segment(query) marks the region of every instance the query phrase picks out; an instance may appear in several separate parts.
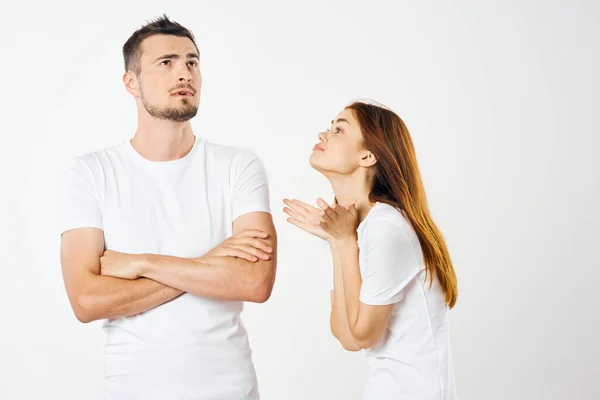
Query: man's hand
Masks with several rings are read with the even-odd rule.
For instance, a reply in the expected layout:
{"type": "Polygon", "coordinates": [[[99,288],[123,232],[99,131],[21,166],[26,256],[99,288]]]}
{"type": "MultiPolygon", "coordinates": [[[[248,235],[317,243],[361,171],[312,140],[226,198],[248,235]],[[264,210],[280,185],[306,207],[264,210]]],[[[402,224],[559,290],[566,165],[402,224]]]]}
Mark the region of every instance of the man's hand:
{"type": "Polygon", "coordinates": [[[110,276],[117,278],[133,280],[139,278],[141,274],[141,268],[143,265],[143,255],[137,255],[118,252],[116,251],[106,250],[100,259],[101,275],[110,276]]]}
{"type": "Polygon", "coordinates": [[[206,254],[206,256],[218,256],[222,257],[227,256],[244,259],[251,262],[256,262],[260,259],[265,261],[270,260],[273,249],[267,242],[263,240],[269,237],[268,233],[258,230],[252,229],[248,229],[242,231],[236,235],[231,236],[206,254]]]}

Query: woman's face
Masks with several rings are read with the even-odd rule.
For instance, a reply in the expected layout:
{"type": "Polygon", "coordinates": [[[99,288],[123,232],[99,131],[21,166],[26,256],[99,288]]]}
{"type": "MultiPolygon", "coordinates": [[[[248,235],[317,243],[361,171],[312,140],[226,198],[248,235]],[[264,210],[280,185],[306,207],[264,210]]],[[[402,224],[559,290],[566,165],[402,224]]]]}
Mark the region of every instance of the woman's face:
{"type": "Polygon", "coordinates": [[[359,126],[351,110],[345,109],[336,116],[329,130],[318,134],[319,142],[315,146],[309,160],[311,166],[318,171],[322,173],[335,173],[345,175],[350,175],[361,166],[364,166],[364,158],[369,152],[363,148],[363,137],[359,126]]]}

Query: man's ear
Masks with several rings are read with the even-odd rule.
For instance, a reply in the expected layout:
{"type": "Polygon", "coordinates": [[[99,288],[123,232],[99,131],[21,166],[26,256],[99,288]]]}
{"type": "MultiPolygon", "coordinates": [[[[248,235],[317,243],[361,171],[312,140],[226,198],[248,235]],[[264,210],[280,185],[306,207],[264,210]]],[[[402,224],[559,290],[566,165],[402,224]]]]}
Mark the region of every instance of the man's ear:
{"type": "Polygon", "coordinates": [[[127,91],[135,97],[140,97],[139,82],[138,78],[133,72],[129,71],[128,71],[123,74],[123,82],[127,91]]]}
{"type": "Polygon", "coordinates": [[[362,152],[361,153],[361,158],[359,164],[360,166],[365,167],[370,167],[376,164],[377,160],[375,156],[372,152],[366,150],[362,152]]]}

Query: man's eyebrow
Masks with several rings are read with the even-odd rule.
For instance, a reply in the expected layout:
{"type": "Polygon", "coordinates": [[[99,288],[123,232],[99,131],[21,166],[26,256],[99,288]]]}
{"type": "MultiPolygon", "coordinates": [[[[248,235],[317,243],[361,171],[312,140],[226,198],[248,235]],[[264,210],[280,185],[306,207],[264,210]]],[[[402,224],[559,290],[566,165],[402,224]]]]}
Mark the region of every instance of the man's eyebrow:
{"type": "Polygon", "coordinates": [[[156,59],[155,62],[162,60],[171,59],[178,59],[179,57],[179,55],[175,54],[168,54],[161,56],[156,59]]]}
{"type": "MultiPolygon", "coordinates": [[[[156,59],[155,62],[163,60],[172,59],[178,59],[181,57],[177,54],[166,54],[156,59]]],[[[187,58],[195,58],[199,60],[199,55],[196,53],[188,53],[187,56],[187,58]]]]}

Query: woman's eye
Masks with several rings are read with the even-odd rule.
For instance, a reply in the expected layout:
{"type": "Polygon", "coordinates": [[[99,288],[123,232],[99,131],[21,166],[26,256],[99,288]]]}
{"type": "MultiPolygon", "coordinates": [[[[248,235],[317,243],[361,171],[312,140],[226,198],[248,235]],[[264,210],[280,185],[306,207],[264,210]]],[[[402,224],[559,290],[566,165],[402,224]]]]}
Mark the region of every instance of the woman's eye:
{"type": "Polygon", "coordinates": [[[192,62],[194,61],[190,62],[187,64],[193,67],[196,67],[197,66],[196,62],[192,62]]]}
{"type": "Polygon", "coordinates": [[[170,62],[170,60],[163,60],[161,63],[161,65],[168,65],[170,62]]]}

